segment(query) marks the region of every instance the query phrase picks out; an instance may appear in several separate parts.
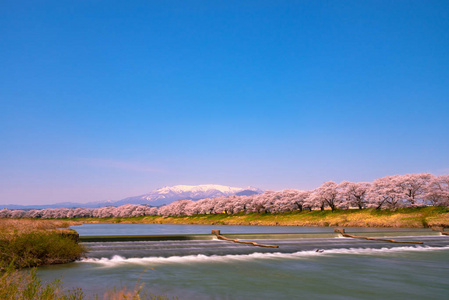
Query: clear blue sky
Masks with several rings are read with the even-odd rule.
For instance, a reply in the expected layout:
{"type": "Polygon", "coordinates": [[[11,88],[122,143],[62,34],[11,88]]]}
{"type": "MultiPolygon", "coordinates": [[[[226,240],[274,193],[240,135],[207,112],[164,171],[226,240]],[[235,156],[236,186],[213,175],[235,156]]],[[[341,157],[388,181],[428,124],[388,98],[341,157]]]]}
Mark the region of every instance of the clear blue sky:
{"type": "Polygon", "coordinates": [[[0,204],[40,204],[67,201],[83,202],[122,198],[142,194],[163,186],[179,184],[219,184],[243,187],[248,185],[277,190],[286,188],[311,189],[328,180],[368,181],[387,175],[422,172],[449,174],[449,1],[127,1],[13,1],[0,1],[0,204]]]}

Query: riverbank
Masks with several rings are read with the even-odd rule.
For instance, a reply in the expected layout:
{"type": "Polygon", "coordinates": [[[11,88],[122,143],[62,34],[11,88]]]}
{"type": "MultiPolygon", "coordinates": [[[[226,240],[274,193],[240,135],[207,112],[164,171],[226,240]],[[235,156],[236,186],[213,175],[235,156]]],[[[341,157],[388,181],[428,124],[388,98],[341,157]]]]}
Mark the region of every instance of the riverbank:
{"type": "Polygon", "coordinates": [[[276,226],[312,226],[367,227],[410,228],[449,227],[449,208],[439,207],[424,207],[420,208],[401,208],[394,211],[369,209],[359,210],[337,210],[333,212],[329,210],[321,211],[312,211],[294,212],[274,214],[266,213],[236,214],[232,215],[224,214],[214,214],[187,216],[153,216],[131,217],[97,218],[82,218],[72,219],[85,223],[124,223],[147,224],[190,224],[213,225],[253,225],[276,226]]]}
{"type": "Polygon", "coordinates": [[[83,246],[78,243],[79,236],[77,232],[67,228],[81,223],[73,221],[47,220],[4,219],[0,219],[0,270],[4,270],[8,267],[19,268],[33,267],[43,265],[65,263],[73,261],[82,257],[86,250],[83,246]]]}

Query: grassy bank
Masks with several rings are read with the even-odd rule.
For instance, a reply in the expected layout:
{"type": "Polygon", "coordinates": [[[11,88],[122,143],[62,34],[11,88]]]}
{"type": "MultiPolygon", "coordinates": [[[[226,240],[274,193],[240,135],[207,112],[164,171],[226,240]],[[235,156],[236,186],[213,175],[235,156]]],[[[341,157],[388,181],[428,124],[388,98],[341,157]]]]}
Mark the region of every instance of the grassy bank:
{"type": "Polygon", "coordinates": [[[19,270],[23,268],[32,267],[41,265],[63,263],[73,261],[81,257],[85,251],[84,247],[78,243],[78,234],[74,231],[66,228],[72,225],[81,224],[73,221],[43,220],[28,220],[0,219],[0,299],[46,299],[50,300],[57,299],[83,299],[84,295],[80,289],[75,289],[68,291],[63,291],[60,281],[56,279],[52,282],[44,283],[37,277],[35,269],[29,270],[19,270]]]}
{"type": "Polygon", "coordinates": [[[362,210],[337,210],[333,212],[329,210],[321,211],[309,211],[274,214],[267,213],[261,214],[254,213],[248,214],[243,213],[234,215],[218,214],[173,217],[155,216],[112,218],[80,218],[75,220],[84,222],[97,223],[137,223],[160,224],[200,224],[223,225],[257,225],[280,226],[331,226],[354,227],[379,227],[402,228],[423,228],[437,226],[449,227],[449,208],[439,207],[424,207],[422,208],[401,208],[395,211],[385,210],[366,209],[362,210]]]}
{"type": "Polygon", "coordinates": [[[16,268],[32,267],[42,265],[62,263],[73,261],[80,258],[84,254],[85,249],[82,245],[78,244],[78,234],[74,231],[66,228],[80,223],[72,221],[44,220],[22,220],[0,219],[0,270],[4,269],[9,266],[16,268]]]}

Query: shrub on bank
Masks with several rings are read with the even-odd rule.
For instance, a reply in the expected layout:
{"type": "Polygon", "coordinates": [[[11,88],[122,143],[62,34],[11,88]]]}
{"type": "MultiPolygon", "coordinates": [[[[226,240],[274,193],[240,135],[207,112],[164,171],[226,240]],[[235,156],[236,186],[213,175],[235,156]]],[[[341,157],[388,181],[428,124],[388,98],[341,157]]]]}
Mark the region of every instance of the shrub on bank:
{"type": "Polygon", "coordinates": [[[77,235],[69,233],[71,231],[63,231],[57,230],[53,231],[39,230],[16,233],[0,233],[0,270],[11,264],[16,268],[32,267],[42,265],[64,263],[72,261],[81,258],[85,251],[85,247],[77,243],[76,239],[77,235]]]}

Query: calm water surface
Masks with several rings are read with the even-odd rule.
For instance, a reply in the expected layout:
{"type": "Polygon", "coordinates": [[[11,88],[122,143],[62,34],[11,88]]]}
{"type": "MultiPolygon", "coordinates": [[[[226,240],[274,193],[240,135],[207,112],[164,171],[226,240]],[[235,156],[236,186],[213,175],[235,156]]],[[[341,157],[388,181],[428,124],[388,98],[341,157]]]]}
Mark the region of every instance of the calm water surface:
{"type": "MultiPolygon", "coordinates": [[[[167,224],[92,224],[89,223],[78,226],[70,227],[75,230],[82,236],[95,236],[118,235],[148,235],[183,234],[210,234],[212,229],[219,229],[223,234],[242,233],[306,233],[331,232],[335,231],[333,227],[311,227],[289,226],[244,226],[222,225],[189,225],[167,224]]],[[[398,231],[409,231],[410,229],[403,228],[399,229],[391,228],[348,228],[345,229],[349,232],[398,231]]],[[[411,229],[414,231],[429,231],[426,229],[411,229]]]]}
{"type": "MultiPolygon", "coordinates": [[[[109,288],[123,284],[133,287],[138,282],[142,283],[153,292],[186,299],[449,299],[449,237],[445,236],[396,237],[399,240],[423,240],[424,245],[395,244],[346,238],[261,240],[257,242],[280,245],[278,249],[262,248],[216,240],[212,241],[108,242],[85,244],[90,250],[86,259],[70,264],[40,268],[39,273],[45,280],[63,276],[64,287],[81,286],[87,295],[102,294],[109,288]]],[[[75,228],[81,235],[124,234],[153,234],[210,233],[210,229],[219,229],[226,233],[238,233],[325,232],[333,228],[269,227],[244,226],[163,225],[129,226],[135,224],[88,224],[75,228]]]]}

